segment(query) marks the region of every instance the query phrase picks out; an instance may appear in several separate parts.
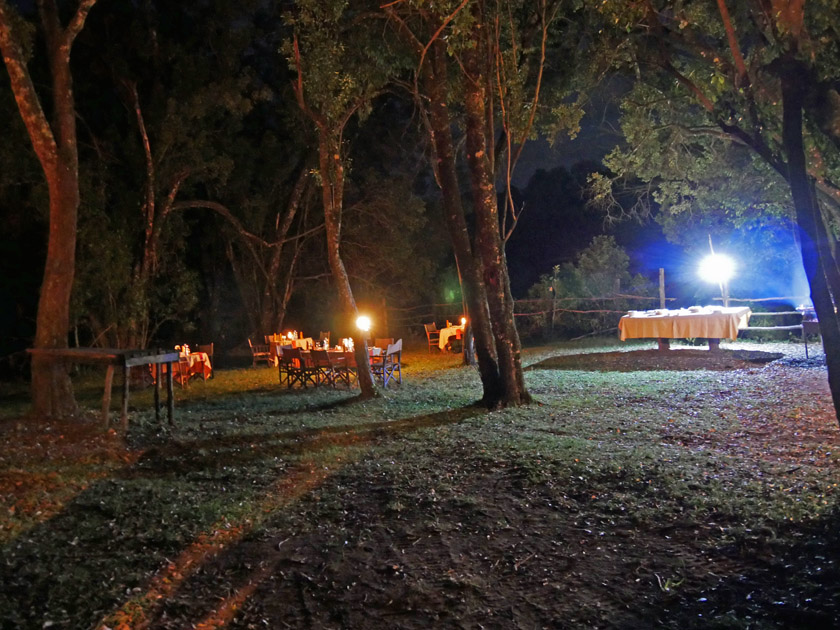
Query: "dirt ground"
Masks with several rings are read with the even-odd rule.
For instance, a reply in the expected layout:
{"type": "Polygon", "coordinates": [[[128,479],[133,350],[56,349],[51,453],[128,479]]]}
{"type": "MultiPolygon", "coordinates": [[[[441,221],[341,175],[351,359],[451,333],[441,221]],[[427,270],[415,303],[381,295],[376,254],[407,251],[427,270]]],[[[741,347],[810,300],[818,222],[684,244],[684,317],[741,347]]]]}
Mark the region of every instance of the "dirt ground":
{"type": "MultiPolygon", "coordinates": [[[[840,620],[837,553],[840,543],[833,519],[811,524],[807,530],[749,532],[722,547],[711,543],[724,528],[739,527],[737,522],[700,522],[690,517],[651,528],[614,505],[604,504],[585,487],[549,478],[534,481],[527,472],[479,457],[468,446],[443,458],[430,449],[424,459],[413,441],[412,465],[424,476],[455,482],[419,488],[379,472],[375,464],[337,476],[321,492],[307,518],[342,524],[338,532],[331,526],[296,529],[287,522],[261,530],[234,554],[216,558],[190,597],[205,598],[215,590],[215,575],[237,576],[228,590],[254,587],[231,626],[238,628],[502,628],[506,629],[673,628],[833,628],[840,620]],[[317,502],[339,506],[320,513],[317,502]]],[[[824,376],[818,368],[821,359],[784,358],[781,353],[764,351],[683,349],[665,353],[649,350],[555,357],[540,365],[581,370],[755,370],[775,360],[780,380],[792,379],[815,395],[825,394],[824,376]]],[[[828,449],[840,447],[837,431],[817,420],[792,426],[746,421],[736,437],[710,438],[701,447],[730,450],[733,455],[766,451],[767,445],[822,444],[828,449]]],[[[178,608],[162,609],[158,627],[182,627],[178,608]]],[[[803,454],[781,446],[777,454],[795,464],[803,454]]]]}

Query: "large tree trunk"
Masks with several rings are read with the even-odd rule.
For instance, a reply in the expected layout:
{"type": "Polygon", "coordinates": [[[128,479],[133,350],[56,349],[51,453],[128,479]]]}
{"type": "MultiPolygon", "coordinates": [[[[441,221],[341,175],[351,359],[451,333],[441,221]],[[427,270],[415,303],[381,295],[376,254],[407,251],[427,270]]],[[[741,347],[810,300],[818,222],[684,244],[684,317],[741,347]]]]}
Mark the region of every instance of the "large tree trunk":
{"type": "MultiPolygon", "coordinates": [[[[54,173],[48,179],[50,202],[50,223],[47,256],[37,313],[35,343],[35,348],[66,348],[68,344],[69,322],[69,307],[75,266],[76,225],[79,202],[78,178],[73,164],[65,164],[60,161],[54,173]]],[[[57,418],[73,416],[78,411],[66,364],[35,355],[32,360],[31,375],[32,413],[38,417],[57,418]]]]}
{"type": "Polygon", "coordinates": [[[430,61],[424,68],[424,84],[429,100],[430,122],[436,161],[435,168],[442,195],[445,217],[461,279],[462,289],[468,312],[483,390],[482,402],[491,407],[504,397],[486,293],[479,266],[474,258],[456,173],[455,154],[451,132],[451,122],[446,102],[446,55],[445,44],[435,40],[429,52],[430,61]]]}
{"type": "Polygon", "coordinates": [[[840,422],[840,324],[828,286],[826,268],[834,264],[833,260],[822,260],[820,240],[825,231],[817,226],[822,220],[817,201],[812,194],[813,186],[807,171],[802,132],[802,120],[804,87],[800,83],[800,78],[805,75],[802,66],[790,53],[784,61],[781,76],[783,107],[783,141],[788,160],[788,177],[799,229],[801,233],[799,239],[804,266],[811,290],[811,297],[819,322],[825,352],[829,385],[837,417],[840,422]]]}
{"type": "MultiPolygon", "coordinates": [[[[58,8],[54,0],[44,0],[39,6],[52,82],[53,126],[48,123],[28,70],[19,38],[13,29],[14,19],[13,12],[4,0],[0,0],[0,47],[21,116],[47,180],[50,202],[47,256],[37,313],[35,348],[67,348],[69,324],[69,307],[75,271],[75,254],[79,198],[78,165],[74,101],[70,68],[70,53],[74,39],[83,27],[87,16],[97,0],[81,0],[66,29],[61,26],[58,8]]],[[[62,417],[76,414],[77,408],[72,387],[65,364],[40,357],[33,359],[31,368],[32,410],[35,415],[47,417],[62,417]]]]}
{"type": "MultiPolygon", "coordinates": [[[[344,183],[344,174],[342,165],[340,140],[327,129],[320,128],[319,133],[319,164],[321,176],[328,260],[341,305],[352,326],[358,313],[348,275],[340,255],[340,244],[344,183]]],[[[366,334],[354,334],[354,348],[362,399],[371,398],[377,395],[369,361],[366,334]]]]}
{"type": "Polygon", "coordinates": [[[481,258],[485,287],[496,344],[499,369],[504,391],[499,403],[505,405],[516,405],[530,402],[530,397],[525,387],[521,364],[521,347],[513,316],[513,303],[501,235],[493,168],[490,158],[492,148],[487,138],[488,118],[486,80],[488,70],[478,49],[465,55],[465,65],[470,76],[464,83],[466,118],[466,139],[467,161],[471,177],[472,193],[477,229],[477,252],[481,258]]]}

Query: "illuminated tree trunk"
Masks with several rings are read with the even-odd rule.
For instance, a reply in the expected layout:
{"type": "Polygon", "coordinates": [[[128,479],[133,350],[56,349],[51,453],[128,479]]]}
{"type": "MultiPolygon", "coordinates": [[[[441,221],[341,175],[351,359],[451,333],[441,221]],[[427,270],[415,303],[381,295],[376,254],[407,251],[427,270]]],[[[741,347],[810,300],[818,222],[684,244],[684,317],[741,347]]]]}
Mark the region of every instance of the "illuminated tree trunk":
{"type": "MultiPolygon", "coordinates": [[[[26,65],[19,38],[13,28],[13,12],[5,0],[0,0],[0,47],[20,113],[47,181],[49,196],[49,223],[47,255],[37,313],[35,348],[67,348],[69,326],[69,306],[75,271],[75,254],[79,197],[78,166],[74,101],[70,68],[70,53],[74,39],[83,27],[87,16],[97,0],[81,0],[66,28],[61,25],[56,0],[42,0],[38,5],[47,52],[47,59],[52,81],[50,96],[53,108],[53,124],[48,122],[26,65]]],[[[73,415],[77,409],[72,387],[65,365],[42,357],[33,357],[31,372],[33,413],[38,416],[55,418],[73,415]]]]}
{"type": "MultiPolygon", "coordinates": [[[[326,241],[329,264],[343,310],[353,326],[358,312],[347,272],[340,255],[340,245],[344,182],[344,173],[341,155],[341,139],[322,126],[319,130],[319,160],[325,221],[326,241]]],[[[356,340],[354,348],[362,399],[371,398],[377,395],[370,366],[367,344],[367,335],[353,335],[356,340]]]]}

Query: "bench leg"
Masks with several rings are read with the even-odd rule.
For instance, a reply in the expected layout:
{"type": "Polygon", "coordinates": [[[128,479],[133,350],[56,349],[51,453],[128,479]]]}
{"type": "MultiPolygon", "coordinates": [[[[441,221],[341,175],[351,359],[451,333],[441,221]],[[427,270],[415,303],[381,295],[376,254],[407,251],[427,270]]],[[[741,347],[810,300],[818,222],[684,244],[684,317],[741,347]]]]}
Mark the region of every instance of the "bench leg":
{"type": "Polygon", "coordinates": [[[720,339],[714,338],[708,338],[709,352],[716,352],[720,351],[720,339]]]}

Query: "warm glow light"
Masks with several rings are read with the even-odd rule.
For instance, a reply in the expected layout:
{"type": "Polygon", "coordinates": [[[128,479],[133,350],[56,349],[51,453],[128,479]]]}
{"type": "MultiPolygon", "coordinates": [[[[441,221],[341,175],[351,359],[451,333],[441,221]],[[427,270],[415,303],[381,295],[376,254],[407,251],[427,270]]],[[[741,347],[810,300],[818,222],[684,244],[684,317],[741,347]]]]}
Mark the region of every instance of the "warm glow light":
{"type": "Polygon", "coordinates": [[[357,328],[364,332],[368,332],[371,327],[371,319],[367,316],[362,315],[357,318],[356,323],[357,328]]]}
{"type": "Polygon", "coordinates": [[[467,321],[466,317],[462,317],[460,321],[462,326],[464,326],[465,325],[467,321]]]}
{"type": "Polygon", "coordinates": [[[730,257],[719,254],[711,254],[701,261],[699,269],[699,275],[705,281],[715,283],[727,283],[734,274],[735,267],[735,263],[730,257]]]}

